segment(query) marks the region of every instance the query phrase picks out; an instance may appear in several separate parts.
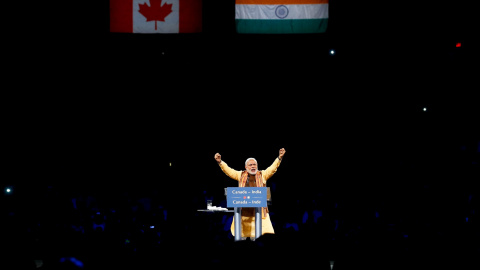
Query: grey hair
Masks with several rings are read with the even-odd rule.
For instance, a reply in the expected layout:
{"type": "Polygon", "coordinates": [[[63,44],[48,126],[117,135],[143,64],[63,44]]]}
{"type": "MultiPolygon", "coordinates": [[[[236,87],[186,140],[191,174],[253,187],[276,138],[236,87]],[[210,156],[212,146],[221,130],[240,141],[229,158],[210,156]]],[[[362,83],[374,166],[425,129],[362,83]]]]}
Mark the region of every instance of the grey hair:
{"type": "Polygon", "coordinates": [[[245,165],[247,166],[247,162],[250,160],[254,160],[257,164],[258,167],[258,163],[256,159],[254,158],[249,158],[245,161],[245,165]]]}

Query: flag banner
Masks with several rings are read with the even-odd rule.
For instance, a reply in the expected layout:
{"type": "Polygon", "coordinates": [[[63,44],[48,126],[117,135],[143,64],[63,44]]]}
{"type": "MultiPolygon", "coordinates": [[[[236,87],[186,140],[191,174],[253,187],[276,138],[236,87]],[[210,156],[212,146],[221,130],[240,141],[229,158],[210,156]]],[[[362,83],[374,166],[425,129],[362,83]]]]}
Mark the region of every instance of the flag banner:
{"type": "Polygon", "coordinates": [[[328,20],[328,0],[236,0],[235,5],[235,18],[237,33],[281,34],[296,33],[322,33],[326,31],[328,20]]]}
{"type": "Polygon", "coordinates": [[[110,0],[110,32],[137,33],[196,33],[202,31],[202,0],[110,0]]]}

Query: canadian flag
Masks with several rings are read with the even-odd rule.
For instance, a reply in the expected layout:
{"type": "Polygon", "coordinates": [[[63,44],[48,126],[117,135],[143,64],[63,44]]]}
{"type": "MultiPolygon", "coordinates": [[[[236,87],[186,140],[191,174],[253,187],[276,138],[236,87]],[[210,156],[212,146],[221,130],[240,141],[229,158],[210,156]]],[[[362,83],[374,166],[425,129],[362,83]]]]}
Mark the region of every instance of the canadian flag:
{"type": "Polygon", "coordinates": [[[202,31],[202,0],[110,0],[110,32],[139,33],[194,33],[202,31]]]}

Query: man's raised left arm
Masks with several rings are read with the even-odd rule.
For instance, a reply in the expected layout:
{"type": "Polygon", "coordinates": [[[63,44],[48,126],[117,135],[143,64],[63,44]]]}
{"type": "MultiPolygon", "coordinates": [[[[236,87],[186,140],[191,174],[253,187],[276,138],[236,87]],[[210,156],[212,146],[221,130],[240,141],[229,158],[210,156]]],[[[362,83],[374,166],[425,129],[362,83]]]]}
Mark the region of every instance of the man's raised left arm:
{"type": "Polygon", "coordinates": [[[285,153],[286,152],[284,148],[283,148],[279,150],[279,154],[278,158],[276,158],[272,165],[267,168],[267,169],[263,171],[263,173],[265,180],[268,180],[277,170],[285,153]]]}

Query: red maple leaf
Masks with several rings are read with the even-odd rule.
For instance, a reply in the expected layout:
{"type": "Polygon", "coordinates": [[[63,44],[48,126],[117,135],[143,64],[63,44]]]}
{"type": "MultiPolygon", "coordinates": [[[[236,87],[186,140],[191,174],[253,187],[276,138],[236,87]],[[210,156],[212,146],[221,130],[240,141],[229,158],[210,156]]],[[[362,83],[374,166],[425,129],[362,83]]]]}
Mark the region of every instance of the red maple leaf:
{"type": "Polygon", "coordinates": [[[167,4],[165,3],[161,6],[162,0],[150,0],[150,6],[148,6],[146,2],[143,4],[139,4],[139,11],[147,20],[145,21],[155,21],[155,30],[157,30],[157,21],[165,21],[165,17],[167,17],[172,11],[172,5],[174,4],[167,4]]]}

